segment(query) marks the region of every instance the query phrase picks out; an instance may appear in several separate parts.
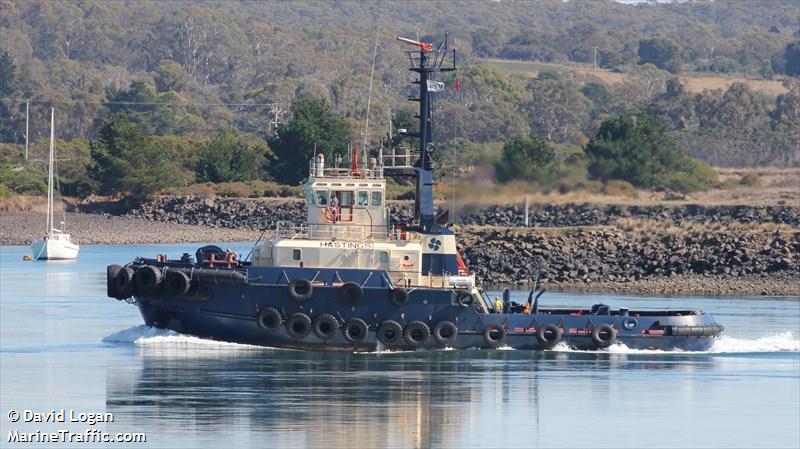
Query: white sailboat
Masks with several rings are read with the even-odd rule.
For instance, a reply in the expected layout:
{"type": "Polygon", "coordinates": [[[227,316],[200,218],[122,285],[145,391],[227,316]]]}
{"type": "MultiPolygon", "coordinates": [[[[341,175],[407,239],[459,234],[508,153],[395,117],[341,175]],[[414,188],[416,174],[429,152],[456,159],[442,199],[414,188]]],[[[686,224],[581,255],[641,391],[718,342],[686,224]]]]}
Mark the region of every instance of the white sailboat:
{"type": "Polygon", "coordinates": [[[31,246],[34,260],[71,260],[77,258],[79,250],[79,245],[71,241],[71,235],[54,227],[54,188],[53,184],[54,176],[55,148],[54,137],[54,107],[51,111],[51,130],[48,171],[48,194],[47,217],[47,233],[43,238],[34,242],[31,246]]]}

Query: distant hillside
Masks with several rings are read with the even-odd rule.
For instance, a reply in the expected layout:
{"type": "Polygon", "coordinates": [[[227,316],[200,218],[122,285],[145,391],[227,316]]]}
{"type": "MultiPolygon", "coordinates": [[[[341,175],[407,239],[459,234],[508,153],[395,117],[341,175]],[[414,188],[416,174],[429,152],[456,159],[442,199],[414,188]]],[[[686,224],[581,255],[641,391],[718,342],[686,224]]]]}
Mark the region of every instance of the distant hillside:
{"type": "MultiPolygon", "coordinates": [[[[20,175],[26,101],[30,100],[31,152],[40,156],[47,146],[49,106],[57,109],[57,135],[74,155],[64,168],[73,179],[84,179],[82,191],[91,191],[92,142],[98,137],[98,130],[114,114],[125,114],[158,147],[170,146],[185,171],[172,181],[181,185],[197,181],[198,150],[220,129],[237,135],[225,137],[256,152],[260,170],[250,175],[268,179],[275,168],[266,145],[279,123],[287,123],[299,97],[321,97],[348,124],[353,140],[363,132],[373,46],[378,41],[370,121],[373,146],[388,132],[390,120],[409,119],[413,106],[406,101],[412,89],[404,50],[410,48],[394,39],[400,34],[439,43],[446,30],[459,53],[461,92],[454,92],[454,76],[441,77],[448,87],[436,100],[438,157],[447,162],[490,165],[505,140],[518,135],[540,135],[556,146],[559,160],[580,160],[583,145],[596,133],[600,123],[610,116],[644,111],[664,118],[681,148],[693,156],[723,166],[798,165],[798,116],[800,61],[800,4],[793,0],[621,4],[613,1],[402,1],[259,2],[201,1],[70,1],[0,0],[0,167],[24,185],[41,185],[20,175]],[[502,60],[526,60],[521,69],[502,60]],[[598,81],[587,70],[596,60],[598,81]],[[709,73],[710,79],[686,74],[709,73]]],[[[30,162],[25,168],[39,178],[43,167],[30,162]]]]}

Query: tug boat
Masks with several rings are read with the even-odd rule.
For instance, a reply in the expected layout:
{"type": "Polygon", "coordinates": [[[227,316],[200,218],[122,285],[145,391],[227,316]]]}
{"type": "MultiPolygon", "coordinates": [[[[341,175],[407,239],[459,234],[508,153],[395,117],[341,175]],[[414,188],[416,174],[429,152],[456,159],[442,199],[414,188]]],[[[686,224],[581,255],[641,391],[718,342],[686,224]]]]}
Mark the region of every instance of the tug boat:
{"type": "Polygon", "coordinates": [[[249,259],[211,245],[173,261],[163,254],[154,259],[140,257],[125,265],[107,266],[107,296],[136,304],[146,324],[208,339],[257,345],[316,351],[353,351],[484,348],[551,349],[562,342],[572,348],[592,350],[620,343],[634,349],[707,350],[724,330],[710,314],[695,310],[655,311],[623,308],[613,309],[603,303],[580,309],[548,309],[539,307],[540,290],[538,279],[525,304],[513,302],[508,295],[494,301],[480,288],[459,255],[453,230],[446,226],[445,214],[435,214],[432,188],[433,182],[431,96],[443,86],[433,76],[456,70],[456,51],[448,48],[446,37],[436,49],[432,44],[397,38],[418,48],[407,52],[413,72],[418,73],[419,103],[419,147],[412,153],[382,155],[359,166],[355,152],[350,168],[327,167],[322,153],[309,162],[309,175],[304,187],[307,217],[304,224],[279,223],[270,239],[255,244],[249,259]],[[392,223],[386,203],[386,175],[404,172],[416,179],[415,222],[400,224],[392,223]]]}

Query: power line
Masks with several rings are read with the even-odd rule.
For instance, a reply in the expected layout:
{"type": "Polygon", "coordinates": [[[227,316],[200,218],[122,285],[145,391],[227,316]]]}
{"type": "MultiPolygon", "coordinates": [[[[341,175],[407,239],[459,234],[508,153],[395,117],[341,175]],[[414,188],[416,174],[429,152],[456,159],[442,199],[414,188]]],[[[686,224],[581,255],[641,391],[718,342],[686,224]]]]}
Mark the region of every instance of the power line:
{"type": "Polygon", "coordinates": [[[225,103],[183,102],[179,103],[173,102],[145,102],[123,101],[99,101],[77,100],[32,100],[5,97],[3,101],[9,100],[13,103],[21,104],[26,102],[42,104],[85,104],[108,105],[152,105],[187,106],[191,105],[198,106],[232,106],[236,107],[259,106],[276,106],[280,103],[225,103]]]}

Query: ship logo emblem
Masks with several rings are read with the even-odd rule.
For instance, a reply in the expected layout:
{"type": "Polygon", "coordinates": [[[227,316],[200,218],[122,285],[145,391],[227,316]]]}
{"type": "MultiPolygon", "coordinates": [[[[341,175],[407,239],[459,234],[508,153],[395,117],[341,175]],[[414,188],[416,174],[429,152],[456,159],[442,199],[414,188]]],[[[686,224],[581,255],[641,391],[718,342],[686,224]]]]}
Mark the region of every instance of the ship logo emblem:
{"type": "Polygon", "coordinates": [[[442,244],[441,240],[438,239],[434,237],[435,238],[431,238],[428,244],[428,247],[434,251],[438,251],[442,244]]]}

